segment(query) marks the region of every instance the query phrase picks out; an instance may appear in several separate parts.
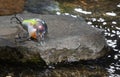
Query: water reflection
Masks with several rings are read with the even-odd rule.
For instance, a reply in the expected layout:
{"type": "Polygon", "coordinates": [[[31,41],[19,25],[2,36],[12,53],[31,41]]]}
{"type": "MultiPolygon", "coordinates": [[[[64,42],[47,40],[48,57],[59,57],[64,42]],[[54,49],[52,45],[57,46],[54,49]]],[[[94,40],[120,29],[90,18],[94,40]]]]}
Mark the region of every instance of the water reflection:
{"type": "Polygon", "coordinates": [[[117,14],[113,12],[106,12],[106,15],[113,16],[117,16],[117,14]]]}
{"type": "Polygon", "coordinates": [[[59,65],[55,66],[54,70],[52,67],[52,69],[50,68],[43,69],[37,68],[30,68],[26,66],[27,67],[23,67],[18,65],[16,68],[13,66],[2,67],[0,66],[2,69],[0,69],[0,77],[108,77],[108,73],[107,70],[101,67],[94,65],[87,65],[85,62],[84,66],[82,63],[76,63],[72,65],[72,62],[70,65],[70,63],[68,64],[62,64],[62,67],[61,64],[57,64],[59,65]]]}
{"type": "Polygon", "coordinates": [[[108,57],[112,59],[113,61],[109,64],[111,65],[107,65],[110,67],[106,68],[110,74],[110,76],[108,77],[119,77],[120,76],[118,71],[120,70],[120,63],[119,59],[120,55],[119,45],[118,44],[120,43],[118,43],[120,35],[120,27],[117,26],[119,26],[117,22],[116,21],[112,21],[112,20],[108,22],[106,22],[108,21],[102,18],[97,18],[99,19],[93,18],[90,19],[92,20],[88,20],[88,24],[94,25],[92,26],[95,27],[104,29],[105,34],[104,32],[105,35],[107,44],[113,48],[114,52],[113,53],[114,55],[113,56],[109,55],[108,57]]]}
{"type": "Polygon", "coordinates": [[[75,15],[77,17],[82,16],[86,20],[88,24],[92,26],[94,28],[96,28],[104,30],[105,33],[103,34],[105,35],[107,44],[113,49],[112,53],[108,55],[108,56],[98,60],[99,61],[95,61],[99,64],[105,67],[108,71],[110,75],[108,76],[111,77],[120,77],[120,72],[119,74],[120,66],[120,59],[119,61],[120,55],[120,15],[119,17],[120,13],[120,4],[119,0],[116,0],[112,1],[114,0],[108,1],[104,0],[100,1],[96,0],[74,0],[71,2],[68,1],[68,2],[64,0],[62,0],[62,3],[60,0],[56,0],[60,2],[60,7],[62,10],[62,11],[58,13],[63,14],[66,12],[70,14],[68,15],[75,15]],[[66,9],[69,5],[69,10],[66,10],[66,9]]]}
{"type": "Polygon", "coordinates": [[[73,9],[77,12],[79,12],[85,14],[92,14],[92,12],[86,11],[82,10],[84,9],[78,8],[73,9]]]}
{"type": "Polygon", "coordinates": [[[104,0],[98,1],[100,0],[68,0],[70,1],[66,0],[55,0],[58,1],[60,3],[59,6],[62,13],[67,12],[71,13],[75,13],[73,12],[75,8],[76,9],[79,9],[80,11],[83,10],[84,12],[84,10],[94,13],[99,14],[105,12],[110,12],[114,11],[117,12],[119,10],[120,4],[119,0],[107,0],[109,1],[104,0]]]}

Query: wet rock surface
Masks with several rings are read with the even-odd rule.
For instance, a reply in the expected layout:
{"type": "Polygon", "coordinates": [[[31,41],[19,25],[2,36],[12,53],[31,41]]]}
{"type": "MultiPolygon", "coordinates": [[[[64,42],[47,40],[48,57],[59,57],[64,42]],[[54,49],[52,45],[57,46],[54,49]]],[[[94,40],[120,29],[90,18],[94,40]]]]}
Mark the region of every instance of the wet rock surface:
{"type": "Polygon", "coordinates": [[[14,37],[16,33],[17,35],[18,29],[17,27],[16,29],[16,24],[12,24],[8,23],[9,19],[12,16],[5,16],[0,17],[1,23],[0,27],[2,27],[0,31],[4,31],[7,33],[1,32],[0,33],[0,52],[1,54],[0,59],[6,60],[7,59],[12,60],[25,62],[27,61],[36,62],[40,62],[44,60],[47,64],[51,63],[55,63],[65,61],[71,62],[76,61],[82,60],[95,59],[100,57],[106,54],[107,52],[107,47],[104,36],[103,37],[102,31],[99,30],[91,27],[87,25],[85,21],[81,18],[75,18],[68,16],[46,15],[32,14],[26,13],[28,14],[20,14],[21,17],[22,15],[25,19],[29,18],[33,18],[35,17],[43,19],[47,23],[48,27],[48,36],[45,40],[45,44],[41,45],[43,46],[38,45],[38,43],[31,40],[26,41],[21,43],[16,44],[14,41],[14,37]],[[18,53],[14,55],[13,56],[12,50],[13,52],[12,48],[15,50],[13,51],[18,53]],[[6,58],[7,55],[11,55],[9,58],[6,58]],[[4,18],[7,21],[3,21],[4,18]],[[12,30],[10,32],[10,29],[14,29],[12,30]],[[8,36],[9,34],[10,36],[9,38],[8,36]],[[9,48],[11,49],[6,49],[9,48]],[[17,56],[20,55],[22,56],[17,56]],[[7,36],[5,36],[6,34],[7,36]],[[15,57],[17,58],[14,58],[15,57]]]}

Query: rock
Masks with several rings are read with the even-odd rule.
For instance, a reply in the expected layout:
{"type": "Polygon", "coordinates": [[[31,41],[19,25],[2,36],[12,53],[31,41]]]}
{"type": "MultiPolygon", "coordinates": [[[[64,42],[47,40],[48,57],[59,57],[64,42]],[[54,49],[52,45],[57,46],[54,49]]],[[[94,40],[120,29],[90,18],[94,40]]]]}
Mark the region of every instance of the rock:
{"type": "Polygon", "coordinates": [[[7,15],[12,14],[19,13],[23,11],[24,7],[25,0],[0,0],[0,15],[7,15]]]}
{"type": "MultiPolygon", "coordinates": [[[[11,60],[11,57],[13,61],[15,55],[15,60],[25,62],[27,61],[40,62],[44,60],[47,64],[61,62],[65,61],[72,62],[82,60],[86,60],[95,59],[103,56],[108,52],[107,47],[106,41],[105,40],[105,36],[104,38],[103,33],[101,30],[90,27],[92,26],[87,25],[85,21],[81,18],[74,18],[70,16],[65,16],[59,15],[61,16],[53,15],[46,15],[32,14],[26,13],[28,14],[24,14],[20,15],[22,16],[27,19],[27,18],[31,18],[35,17],[43,19],[47,23],[48,27],[48,36],[45,40],[45,44],[41,45],[43,46],[38,45],[38,43],[31,40],[32,41],[27,41],[20,43],[16,45],[12,40],[15,38],[12,37],[8,39],[7,35],[4,39],[2,33],[0,32],[0,36],[1,34],[2,36],[0,39],[0,59],[7,59],[11,60]],[[6,55],[10,54],[9,55],[11,54],[12,56],[9,56],[9,58],[6,58],[6,55]],[[7,40],[10,41],[9,43],[4,42],[2,41],[7,40]],[[12,52],[14,51],[11,49],[15,49],[14,52],[13,54],[12,52]],[[14,57],[13,55],[14,54],[14,57]],[[23,56],[20,56],[21,55],[23,56]]],[[[9,33],[10,28],[11,30],[9,23],[6,23],[8,20],[9,22],[8,17],[1,17],[0,18],[1,21],[5,28],[6,27],[9,25],[9,28],[5,31],[9,33]],[[7,21],[3,21],[2,19],[4,18],[7,21]]],[[[11,34],[8,35],[12,35],[16,33],[17,32],[13,30],[12,29],[11,34]],[[12,30],[13,31],[15,32],[12,33],[12,30]]],[[[15,24],[11,25],[17,30],[17,27],[16,29],[15,24]]],[[[0,28],[0,30],[1,31],[2,28],[0,28]]],[[[10,15],[9,17],[11,17],[10,15]]]]}
{"type": "Polygon", "coordinates": [[[27,0],[26,4],[25,5],[25,10],[26,10],[33,13],[44,14],[53,14],[54,12],[59,10],[58,3],[53,0],[27,0]]]}

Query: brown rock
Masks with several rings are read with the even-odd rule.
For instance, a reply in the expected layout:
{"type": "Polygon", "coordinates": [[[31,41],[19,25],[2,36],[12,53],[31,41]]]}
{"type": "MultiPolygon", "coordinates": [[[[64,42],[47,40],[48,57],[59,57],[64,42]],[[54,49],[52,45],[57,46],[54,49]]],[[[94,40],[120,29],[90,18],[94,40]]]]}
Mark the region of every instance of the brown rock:
{"type": "Polygon", "coordinates": [[[0,0],[0,15],[6,15],[18,13],[22,11],[24,7],[25,0],[0,0]]]}

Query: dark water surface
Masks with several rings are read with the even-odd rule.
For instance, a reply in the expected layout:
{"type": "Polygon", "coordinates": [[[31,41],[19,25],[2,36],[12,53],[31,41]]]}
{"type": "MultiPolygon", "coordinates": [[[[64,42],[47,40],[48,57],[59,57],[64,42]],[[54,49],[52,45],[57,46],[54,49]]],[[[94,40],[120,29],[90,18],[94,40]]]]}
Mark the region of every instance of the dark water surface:
{"type": "MultiPolygon", "coordinates": [[[[118,0],[99,0],[101,1],[97,0],[68,0],[70,1],[64,0],[55,0],[57,1],[61,4],[59,4],[60,9],[59,7],[60,10],[55,13],[58,15],[69,15],[73,17],[77,17],[81,16],[86,20],[89,25],[95,28],[101,29],[105,31],[104,36],[105,34],[107,44],[112,48],[111,52],[112,53],[107,56],[103,58],[97,60],[92,63],[100,66],[101,66],[105,68],[109,74],[109,77],[120,77],[120,71],[119,73],[120,69],[120,1],[118,0]]],[[[91,61],[86,62],[89,64],[92,64],[91,61]]]]}
{"type": "Polygon", "coordinates": [[[105,31],[104,36],[105,34],[107,44],[111,47],[113,51],[112,52],[112,53],[108,55],[108,56],[95,61],[95,63],[99,65],[105,67],[103,68],[107,69],[108,74],[109,72],[109,77],[120,77],[120,71],[119,73],[120,69],[120,1],[118,0],[100,0],[102,1],[94,0],[74,0],[74,2],[63,2],[64,0],[63,1],[57,0],[61,3],[60,6],[61,8],[59,12],[55,13],[59,15],[59,14],[70,15],[74,17],[77,17],[82,16],[87,22],[87,23],[93,27],[100,29],[103,29],[105,31]]]}
{"type": "Polygon", "coordinates": [[[69,15],[73,17],[77,17],[81,16],[86,20],[89,25],[95,28],[101,29],[105,31],[104,36],[105,34],[107,44],[112,48],[111,51],[111,53],[109,55],[99,59],[97,59],[93,61],[83,61],[71,63],[65,63],[67,62],[62,63],[58,63],[58,64],[54,66],[54,65],[48,67],[44,66],[44,70],[43,68],[34,67],[36,66],[32,65],[30,67],[26,65],[26,66],[20,64],[10,63],[8,62],[0,63],[0,77],[120,77],[120,37],[120,1],[118,0],[100,0],[102,1],[94,0],[72,0],[68,1],[62,0],[56,0],[60,2],[59,7],[59,11],[56,12],[57,15],[61,15],[59,14],[65,15],[69,15]]]}

